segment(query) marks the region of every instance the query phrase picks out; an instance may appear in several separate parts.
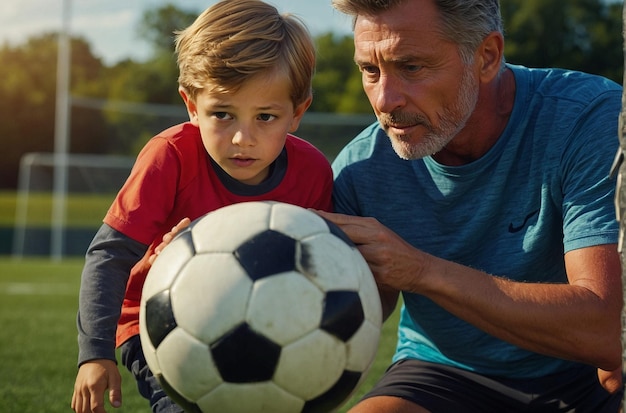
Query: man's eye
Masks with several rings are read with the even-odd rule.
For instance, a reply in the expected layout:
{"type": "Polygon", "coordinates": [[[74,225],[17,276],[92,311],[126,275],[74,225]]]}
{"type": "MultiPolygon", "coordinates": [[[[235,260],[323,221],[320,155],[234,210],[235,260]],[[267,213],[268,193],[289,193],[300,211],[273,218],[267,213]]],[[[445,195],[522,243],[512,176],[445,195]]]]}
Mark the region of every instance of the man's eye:
{"type": "Polygon", "coordinates": [[[407,72],[411,72],[414,73],[420,71],[422,68],[422,66],[416,65],[405,65],[405,69],[407,72]]]}
{"type": "Polygon", "coordinates": [[[361,66],[360,68],[361,72],[369,74],[376,74],[378,71],[376,67],[374,66],[361,66]]]}

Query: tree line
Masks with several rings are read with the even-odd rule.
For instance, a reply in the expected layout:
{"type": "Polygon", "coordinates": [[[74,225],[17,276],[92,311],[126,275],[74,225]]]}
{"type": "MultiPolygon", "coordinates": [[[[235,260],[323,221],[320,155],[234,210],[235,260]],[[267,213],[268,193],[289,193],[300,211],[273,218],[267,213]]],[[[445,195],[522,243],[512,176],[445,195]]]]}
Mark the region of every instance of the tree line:
{"type": "MultiPolygon", "coordinates": [[[[71,96],[70,153],[134,155],[152,135],[170,125],[185,120],[186,113],[177,91],[177,69],[173,52],[173,32],[190,24],[199,12],[168,4],[162,7],[145,11],[137,32],[151,44],[151,57],[145,61],[125,60],[108,65],[92,52],[90,44],[82,37],[71,37],[71,96]]],[[[623,77],[622,3],[601,0],[501,0],[506,42],[505,53],[508,62],[535,67],[562,67],[603,75],[622,84],[623,77]]],[[[58,33],[48,32],[36,35],[17,45],[3,44],[0,49],[0,141],[4,149],[0,166],[0,189],[16,189],[19,162],[22,155],[29,152],[53,152],[54,134],[57,45],[58,33]]],[[[352,60],[353,48],[352,37],[326,33],[315,37],[318,59],[313,85],[315,98],[309,112],[344,114],[371,114],[371,108],[362,90],[360,74],[352,60]]]]}

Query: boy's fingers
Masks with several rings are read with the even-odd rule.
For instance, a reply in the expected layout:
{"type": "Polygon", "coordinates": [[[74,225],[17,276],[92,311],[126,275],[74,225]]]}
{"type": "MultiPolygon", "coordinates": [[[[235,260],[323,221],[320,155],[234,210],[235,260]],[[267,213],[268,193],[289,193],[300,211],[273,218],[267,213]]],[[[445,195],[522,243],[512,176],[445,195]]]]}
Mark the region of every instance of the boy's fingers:
{"type": "Polygon", "coordinates": [[[177,224],[172,228],[172,234],[174,235],[181,231],[183,229],[189,226],[191,221],[189,218],[185,217],[177,224]]]}
{"type": "Polygon", "coordinates": [[[109,386],[110,386],[109,393],[109,400],[112,406],[116,408],[120,407],[122,403],[121,381],[121,377],[117,375],[113,375],[110,379],[109,386]]]}

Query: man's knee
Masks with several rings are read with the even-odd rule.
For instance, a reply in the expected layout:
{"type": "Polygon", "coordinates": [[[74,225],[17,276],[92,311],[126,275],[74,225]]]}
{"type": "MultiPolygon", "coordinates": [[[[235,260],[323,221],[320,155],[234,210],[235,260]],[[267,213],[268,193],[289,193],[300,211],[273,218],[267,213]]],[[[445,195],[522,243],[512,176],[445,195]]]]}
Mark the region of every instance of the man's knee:
{"type": "Polygon", "coordinates": [[[419,406],[411,402],[398,397],[388,396],[376,396],[374,397],[367,398],[361,401],[355,406],[349,410],[349,413],[378,413],[382,412],[389,413],[430,413],[430,411],[419,406]]]}

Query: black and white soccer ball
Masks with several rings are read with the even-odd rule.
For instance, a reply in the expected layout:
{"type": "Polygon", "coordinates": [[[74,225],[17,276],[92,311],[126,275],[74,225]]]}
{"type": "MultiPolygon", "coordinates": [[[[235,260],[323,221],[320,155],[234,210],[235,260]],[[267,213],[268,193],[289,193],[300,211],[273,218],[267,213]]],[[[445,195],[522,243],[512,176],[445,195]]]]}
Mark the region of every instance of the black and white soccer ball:
{"type": "Polygon", "coordinates": [[[143,287],[140,311],[140,336],[147,363],[168,395],[188,412],[212,413],[245,412],[291,413],[296,412],[330,412],[342,405],[362,382],[375,357],[380,335],[382,320],[381,304],[376,285],[368,265],[355,247],[338,227],[304,208],[278,202],[246,202],[232,205],[212,212],[196,220],[169,244],[155,260],[143,287]]]}

